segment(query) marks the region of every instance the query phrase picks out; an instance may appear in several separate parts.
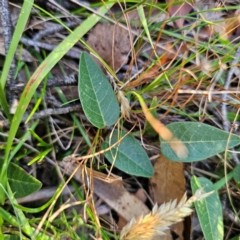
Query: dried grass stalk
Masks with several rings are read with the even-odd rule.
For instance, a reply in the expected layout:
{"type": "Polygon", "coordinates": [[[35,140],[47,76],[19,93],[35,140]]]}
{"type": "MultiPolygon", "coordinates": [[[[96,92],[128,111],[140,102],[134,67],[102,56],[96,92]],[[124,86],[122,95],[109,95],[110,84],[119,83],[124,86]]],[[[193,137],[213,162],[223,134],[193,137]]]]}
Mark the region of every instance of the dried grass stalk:
{"type": "Polygon", "coordinates": [[[164,231],[168,229],[171,225],[183,220],[183,218],[191,214],[193,210],[190,208],[193,202],[198,201],[210,195],[213,192],[209,193],[203,194],[202,189],[198,189],[194,195],[187,201],[186,192],[178,204],[176,199],[172,201],[162,204],[159,208],[157,204],[153,207],[152,211],[144,217],[142,216],[138,217],[137,219],[133,218],[122,230],[120,236],[120,240],[145,240],[162,239],[158,236],[165,235],[164,231]]]}

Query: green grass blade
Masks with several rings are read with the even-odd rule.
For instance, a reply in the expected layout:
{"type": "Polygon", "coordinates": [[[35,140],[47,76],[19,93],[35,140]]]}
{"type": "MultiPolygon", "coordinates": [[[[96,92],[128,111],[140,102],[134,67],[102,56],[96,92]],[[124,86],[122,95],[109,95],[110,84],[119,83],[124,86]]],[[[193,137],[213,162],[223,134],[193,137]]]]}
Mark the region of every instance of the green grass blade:
{"type": "Polygon", "coordinates": [[[229,172],[226,176],[225,176],[219,180],[215,183],[214,184],[214,189],[217,191],[221,189],[222,187],[226,185],[228,181],[229,181],[233,178],[234,174],[234,171],[229,172]]]}
{"type": "Polygon", "coordinates": [[[143,26],[147,36],[150,44],[152,48],[154,51],[155,56],[157,57],[157,54],[154,47],[151,36],[149,30],[146,17],[145,18],[144,8],[143,10],[143,5],[141,5],[137,7],[138,14],[140,18],[141,22],[143,26]]]}
{"type": "Polygon", "coordinates": [[[15,204],[14,206],[19,209],[20,209],[25,212],[30,213],[38,213],[44,210],[48,207],[50,206],[50,205],[56,198],[62,190],[64,184],[60,184],[60,185],[52,197],[48,202],[41,206],[37,208],[30,208],[22,206],[18,204],[15,204]]]}
{"type": "MultiPolygon", "coordinates": [[[[33,230],[30,225],[22,211],[16,208],[14,208],[15,215],[17,216],[18,224],[19,227],[21,227],[21,230],[26,234],[29,236],[32,236],[33,234],[33,230]]],[[[9,201],[10,201],[12,206],[17,203],[16,199],[15,199],[10,187],[8,183],[7,186],[7,188],[9,196],[9,201]]]]}
{"type": "Polygon", "coordinates": [[[30,131],[33,131],[37,126],[39,122],[40,121],[36,121],[30,126],[29,131],[27,131],[18,143],[11,152],[10,156],[9,157],[9,161],[11,161],[11,160],[19,150],[22,146],[29,138],[31,134],[30,135],[30,131]]]}
{"type": "Polygon", "coordinates": [[[52,148],[48,149],[44,151],[41,151],[37,156],[28,163],[28,167],[29,166],[36,162],[41,162],[46,156],[51,150],[52,152],[52,148]]]}
{"type": "Polygon", "coordinates": [[[31,112],[28,117],[26,121],[25,120],[25,124],[29,122],[29,121],[32,117],[38,108],[41,103],[43,98],[45,94],[47,83],[47,78],[44,82],[44,85],[41,91],[41,93],[38,99],[37,100],[37,101],[31,112]]]}

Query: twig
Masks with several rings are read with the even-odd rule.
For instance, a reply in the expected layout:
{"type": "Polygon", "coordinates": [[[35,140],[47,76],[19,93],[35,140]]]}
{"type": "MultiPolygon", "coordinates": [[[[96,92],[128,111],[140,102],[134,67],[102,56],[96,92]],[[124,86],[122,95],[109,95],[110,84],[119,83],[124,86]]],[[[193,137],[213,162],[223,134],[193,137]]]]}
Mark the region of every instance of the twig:
{"type": "MultiPolygon", "coordinates": [[[[59,25],[57,25],[57,26],[49,28],[43,29],[45,30],[40,31],[34,36],[32,40],[34,41],[38,41],[43,37],[47,35],[55,33],[61,31],[65,29],[65,26],[59,25]]],[[[77,26],[80,22],[81,21],[77,22],[76,21],[74,22],[65,23],[66,26],[70,28],[77,26]]],[[[36,47],[36,51],[40,51],[37,45],[36,47]]]]}
{"type": "Polygon", "coordinates": [[[50,127],[57,140],[58,143],[61,149],[65,151],[68,150],[72,143],[72,139],[70,139],[67,145],[68,146],[64,146],[62,140],[61,142],[61,137],[59,137],[58,132],[58,130],[57,132],[54,125],[56,125],[58,129],[63,135],[64,136],[65,134],[62,129],[58,126],[52,118],[53,117],[49,117],[49,119],[50,127]]]}
{"type": "MultiPolygon", "coordinates": [[[[81,105],[80,104],[78,105],[73,105],[59,108],[53,109],[47,109],[40,111],[36,113],[32,116],[31,120],[35,120],[38,119],[43,118],[54,115],[66,114],[71,112],[78,111],[81,109],[81,105]]],[[[7,120],[3,120],[1,121],[0,122],[0,126],[3,127],[9,127],[9,121],[7,120]]],[[[25,122],[28,117],[28,114],[24,114],[23,118],[22,118],[21,122],[25,122]]]]}
{"type": "MultiPolygon", "coordinates": [[[[58,45],[51,44],[40,42],[35,41],[22,37],[20,40],[20,42],[27,46],[32,46],[36,48],[41,48],[50,51],[54,50],[58,45]]],[[[66,56],[77,59],[79,59],[79,58],[81,51],[82,50],[73,47],[73,48],[68,51],[65,55],[66,56]]]]}
{"type": "MultiPolygon", "coordinates": [[[[57,76],[52,78],[49,78],[47,84],[47,88],[57,87],[66,86],[77,85],[78,82],[77,77],[77,73],[72,73],[72,74],[61,77],[57,76]]],[[[23,91],[23,90],[26,86],[26,82],[22,82],[15,85],[9,85],[8,88],[12,91],[23,91]]],[[[124,74],[120,73],[116,75],[120,81],[124,79],[125,78],[124,74]]],[[[41,83],[38,88],[38,89],[42,87],[43,87],[44,83],[41,83]]],[[[110,79],[110,76],[106,76],[107,79],[110,79]]]]}
{"type": "MultiPolygon", "coordinates": [[[[27,196],[22,198],[18,198],[17,200],[18,204],[22,204],[25,203],[25,204],[29,202],[40,201],[44,200],[49,199],[56,193],[57,187],[52,187],[48,188],[44,188],[27,196]]],[[[69,194],[74,192],[75,190],[76,189],[72,186],[68,186],[64,188],[61,194],[64,195],[69,195],[69,194]]],[[[8,204],[11,202],[9,201],[5,202],[8,204]]]]}
{"type": "MultiPolygon", "coordinates": [[[[56,76],[58,77],[49,78],[47,83],[47,87],[57,87],[71,85],[76,85],[77,83],[76,75],[77,74],[73,73],[68,76],[66,75],[62,77],[56,76]]],[[[26,84],[27,83],[19,83],[15,85],[10,85],[9,88],[10,90],[15,91],[21,91],[25,88],[26,84]]],[[[38,88],[44,87],[42,86],[45,84],[41,83],[38,88]]]]}
{"type": "Polygon", "coordinates": [[[180,89],[176,91],[180,94],[196,94],[201,95],[205,94],[206,95],[213,94],[217,95],[234,94],[239,94],[240,92],[239,90],[233,91],[232,90],[220,91],[222,90],[216,91],[200,90],[180,89]]]}
{"type": "MultiPolygon", "coordinates": [[[[1,0],[0,3],[0,11],[2,26],[3,30],[4,46],[6,55],[7,55],[12,38],[12,29],[11,16],[9,8],[9,1],[7,0],[1,0]]],[[[16,84],[17,80],[14,77],[16,66],[16,62],[15,57],[14,57],[11,64],[8,75],[7,79],[7,83],[10,85],[12,85],[16,84]]],[[[10,106],[10,113],[15,113],[17,100],[17,94],[12,91],[7,91],[7,96],[10,106]]]]}

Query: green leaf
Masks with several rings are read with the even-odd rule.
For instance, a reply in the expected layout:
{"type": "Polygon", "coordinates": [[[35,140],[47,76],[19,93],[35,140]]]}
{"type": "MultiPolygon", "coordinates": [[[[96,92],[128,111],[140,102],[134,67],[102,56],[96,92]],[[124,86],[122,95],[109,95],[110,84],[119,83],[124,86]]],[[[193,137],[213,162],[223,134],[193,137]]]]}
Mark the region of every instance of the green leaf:
{"type": "Polygon", "coordinates": [[[239,235],[237,236],[236,236],[228,240],[239,240],[240,239],[240,235],[239,235]]]}
{"type": "Polygon", "coordinates": [[[238,185],[240,189],[240,164],[238,164],[234,169],[233,173],[233,177],[237,184],[238,184],[238,185]]]}
{"type": "MultiPolygon", "coordinates": [[[[150,177],[153,175],[154,171],[153,167],[147,154],[138,142],[132,135],[129,134],[121,140],[121,142],[110,150],[104,153],[105,157],[107,158],[109,162],[114,164],[115,167],[127,173],[132,175],[146,177],[150,177]]],[[[118,141],[121,137],[127,134],[123,132],[121,136],[118,132],[114,131],[112,135],[108,135],[102,145],[103,150],[109,147],[118,141]]]]}
{"type": "Polygon", "coordinates": [[[116,123],[120,114],[120,110],[118,102],[110,83],[100,68],[87,52],[83,52],[81,55],[79,68],[80,70],[78,87],[79,91],[79,95],[85,115],[92,124],[98,128],[103,128],[106,126],[110,126],[116,123]]]}
{"type": "Polygon", "coordinates": [[[27,173],[21,168],[17,165],[12,163],[9,164],[8,173],[8,178],[11,189],[14,194],[15,198],[19,198],[27,196],[36,191],[40,189],[42,185],[41,182],[36,179],[27,173]]]}
{"type": "Polygon", "coordinates": [[[214,186],[211,181],[207,179],[202,177],[198,178],[194,176],[193,176],[191,180],[191,185],[193,193],[195,193],[197,189],[202,188],[204,193],[214,191],[211,195],[201,200],[194,203],[202,230],[205,238],[207,240],[214,240],[218,239],[219,240],[223,239],[224,235],[223,224],[223,218],[222,207],[221,203],[219,199],[218,193],[214,190],[214,186]]]}
{"type": "MultiPolygon", "coordinates": [[[[16,235],[12,235],[4,234],[4,240],[20,240],[21,238],[20,237],[16,235]]],[[[26,239],[28,238],[23,238],[26,239]]]]}
{"type": "Polygon", "coordinates": [[[173,161],[187,162],[191,162],[195,161],[204,160],[217,154],[223,152],[226,148],[228,144],[228,148],[231,148],[239,144],[240,144],[240,140],[239,136],[232,134],[228,142],[229,133],[225,132],[221,130],[206,124],[201,123],[189,122],[177,122],[179,123],[174,123],[167,125],[167,126],[175,136],[183,142],[186,146],[189,152],[187,158],[183,159],[178,158],[175,153],[170,146],[169,143],[161,139],[161,143],[162,153],[169,159],[173,161]]]}

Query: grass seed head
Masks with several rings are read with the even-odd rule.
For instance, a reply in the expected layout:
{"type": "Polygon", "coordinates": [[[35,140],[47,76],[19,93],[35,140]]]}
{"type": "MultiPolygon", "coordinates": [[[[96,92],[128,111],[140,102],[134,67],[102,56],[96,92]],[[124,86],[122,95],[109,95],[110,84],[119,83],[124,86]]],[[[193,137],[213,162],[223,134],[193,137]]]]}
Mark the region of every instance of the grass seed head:
{"type": "Polygon", "coordinates": [[[191,214],[193,210],[190,208],[193,202],[198,201],[208,196],[212,193],[202,194],[202,189],[196,191],[195,195],[193,196],[187,201],[186,192],[178,204],[176,199],[167,203],[163,203],[159,208],[157,204],[153,207],[151,212],[145,216],[146,217],[141,216],[137,218],[133,218],[122,230],[120,236],[120,240],[153,240],[165,234],[164,231],[168,229],[172,225],[183,220],[183,218],[191,214]]]}

